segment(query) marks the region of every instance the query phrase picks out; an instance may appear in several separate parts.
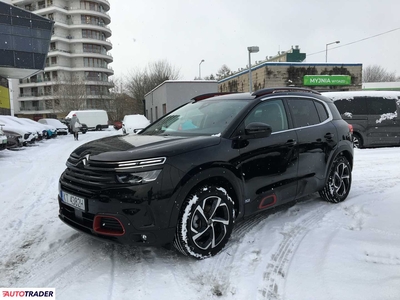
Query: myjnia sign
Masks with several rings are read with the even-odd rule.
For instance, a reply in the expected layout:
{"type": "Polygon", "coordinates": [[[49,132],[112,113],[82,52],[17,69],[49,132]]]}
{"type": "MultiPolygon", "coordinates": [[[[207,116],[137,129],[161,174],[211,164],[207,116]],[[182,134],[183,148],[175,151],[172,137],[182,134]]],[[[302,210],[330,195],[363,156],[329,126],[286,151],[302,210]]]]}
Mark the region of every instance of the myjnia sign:
{"type": "Polygon", "coordinates": [[[306,86],[329,86],[346,85],[350,85],[351,83],[351,76],[347,75],[305,75],[303,79],[303,84],[306,86]]]}

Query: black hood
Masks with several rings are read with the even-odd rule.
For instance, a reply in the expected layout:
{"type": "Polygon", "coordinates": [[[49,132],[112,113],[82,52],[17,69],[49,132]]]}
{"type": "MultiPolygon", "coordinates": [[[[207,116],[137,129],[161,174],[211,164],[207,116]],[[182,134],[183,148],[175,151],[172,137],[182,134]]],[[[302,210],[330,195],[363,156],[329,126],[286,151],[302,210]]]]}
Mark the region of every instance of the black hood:
{"type": "Polygon", "coordinates": [[[74,150],[73,154],[79,157],[89,154],[91,160],[104,161],[118,161],[156,157],[169,157],[180,154],[183,152],[188,152],[207,147],[219,144],[221,138],[218,136],[199,136],[193,137],[171,136],[137,135],[120,135],[99,139],[85,144],[74,150]]]}

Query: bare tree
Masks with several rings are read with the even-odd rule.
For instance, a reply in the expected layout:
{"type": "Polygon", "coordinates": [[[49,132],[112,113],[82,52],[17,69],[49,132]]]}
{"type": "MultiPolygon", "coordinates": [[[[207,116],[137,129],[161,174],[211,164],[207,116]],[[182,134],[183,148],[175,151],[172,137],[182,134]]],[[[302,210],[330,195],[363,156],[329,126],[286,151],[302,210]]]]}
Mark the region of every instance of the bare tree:
{"type": "Polygon", "coordinates": [[[112,100],[111,105],[112,109],[109,112],[110,119],[114,121],[118,121],[122,120],[125,115],[131,114],[142,113],[142,111],[138,105],[137,101],[132,97],[127,94],[126,84],[123,79],[119,78],[114,78],[113,82],[114,86],[111,92],[112,100]]]}
{"type": "Polygon", "coordinates": [[[206,76],[205,75],[204,80],[216,80],[215,76],[212,74],[208,75],[210,76],[206,76]]]}
{"type": "Polygon", "coordinates": [[[219,80],[223,79],[233,74],[233,73],[229,67],[225,64],[221,66],[221,67],[218,71],[216,75],[216,79],[219,80]]]}
{"type": "Polygon", "coordinates": [[[378,65],[371,65],[373,66],[368,66],[364,68],[362,74],[363,82],[391,82],[399,80],[398,76],[397,78],[395,72],[389,72],[384,68],[378,65]]]}
{"type": "Polygon", "coordinates": [[[162,60],[154,63],[150,63],[144,70],[135,70],[128,76],[127,80],[126,87],[128,94],[136,100],[136,104],[140,111],[139,113],[143,113],[143,104],[144,96],[153,89],[162,83],[167,80],[175,80],[180,77],[179,70],[177,70],[173,67],[166,61],[162,60]]]}
{"type": "Polygon", "coordinates": [[[59,78],[56,83],[53,87],[53,93],[55,101],[53,108],[57,111],[67,114],[73,110],[80,110],[86,108],[86,89],[85,82],[80,77],[75,75],[71,75],[70,77],[59,78]]]}

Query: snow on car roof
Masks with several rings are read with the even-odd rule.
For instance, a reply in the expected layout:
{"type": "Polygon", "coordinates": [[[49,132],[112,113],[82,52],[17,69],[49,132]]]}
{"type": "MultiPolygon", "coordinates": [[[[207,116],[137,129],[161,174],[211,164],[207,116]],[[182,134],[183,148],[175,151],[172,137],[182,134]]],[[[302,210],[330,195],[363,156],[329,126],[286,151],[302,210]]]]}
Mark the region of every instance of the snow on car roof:
{"type": "Polygon", "coordinates": [[[353,97],[382,97],[388,99],[399,99],[400,95],[400,92],[396,91],[346,91],[342,92],[325,92],[321,93],[322,95],[330,98],[333,100],[345,99],[350,100],[355,98],[353,97]]]}

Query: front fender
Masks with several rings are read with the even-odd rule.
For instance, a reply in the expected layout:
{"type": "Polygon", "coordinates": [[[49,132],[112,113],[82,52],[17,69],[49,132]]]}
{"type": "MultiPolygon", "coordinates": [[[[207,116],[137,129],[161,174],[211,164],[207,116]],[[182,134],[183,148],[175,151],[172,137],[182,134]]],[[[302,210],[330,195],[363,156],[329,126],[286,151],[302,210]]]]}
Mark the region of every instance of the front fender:
{"type": "Polygon", "coordinates": [[[184,202],[187,197],[194,188],[211,181],[219,182],[228,182],[232,188],[235,195],[231,195],[234,199],[237,212],[237,218],[242,218],[244,210],[243,195],[243,182],[238,170],[229,164],[223,163],[220,164],[216,163],[212,163],[214,164],[198,166],[187,173],[180,181],[177,188],[174,192],[174,205],[171,214],[169,225],[171,227],[176,227],[179,216],[179,213],[184,202]]]}

